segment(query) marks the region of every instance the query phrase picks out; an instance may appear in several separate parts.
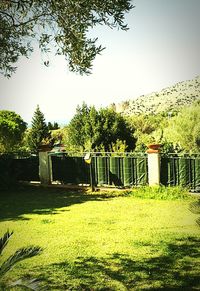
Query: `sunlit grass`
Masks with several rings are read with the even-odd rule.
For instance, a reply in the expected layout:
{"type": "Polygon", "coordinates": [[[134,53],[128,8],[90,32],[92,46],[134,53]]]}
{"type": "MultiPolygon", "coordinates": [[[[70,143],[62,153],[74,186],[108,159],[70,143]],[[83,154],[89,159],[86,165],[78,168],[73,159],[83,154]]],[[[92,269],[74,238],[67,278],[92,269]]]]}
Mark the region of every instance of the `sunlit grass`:
{"type": "Polygon", "coordinates": [[[174,200],[181,199],[181,200],[185,199],[187,200],[191,198],[192,197],[188,195],[188,190],[189,189],[178,186],[171,187],[159,186],[151,186],[153,187],[143,186],[145,187],[141,187],[129,190],[126,191],[127,194],[132,195],[135,197],[146,199],[153,199],[170,200],[174,200]]]}
{"type": "Polygon", "coordinates": [[[36,189],[28,188],[23,190],[1,193],[0,210],[0,235],[9,229],[14,231],[13,238],[4,254],[4,258],[21,246],[38,245],[44,249],[43,254],[20,263],[4,277],[5,282],[24,277],[41,278],[41,286],[46,284],[48,290],[104,290],[144,290],[150,288],[186,288],[198,286],[200,270],[200,241],[199,236],[200,230],[195,222],[197,215],[193,214],[188,210],[191,198],[171,200],[151,199],[142,199],[126,192],[126,196],[119,196],[115,197],[113,193],[99,193],[93,194],[77,192],[73,193],[63,189],[36,189]]]}

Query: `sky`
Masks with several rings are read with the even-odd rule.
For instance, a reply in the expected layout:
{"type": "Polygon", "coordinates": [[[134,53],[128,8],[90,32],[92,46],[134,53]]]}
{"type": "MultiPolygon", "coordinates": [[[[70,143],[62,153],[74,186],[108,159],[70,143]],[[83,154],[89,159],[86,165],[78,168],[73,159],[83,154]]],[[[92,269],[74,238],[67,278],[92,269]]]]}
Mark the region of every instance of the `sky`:
{"type": "Polygon", "coordinates": [[[75,113],[77,106],[85,102],[89,105],[94,105],[98,108],[130,99],[134,99],[139,96],[157,91],[181,81],[192,79],[200,74],[200,0],[136,0],[131,3],[136,6],[126,16],[126,22],[130,29],[126,32],[101,26],[90,32],[91,36],[98,37],[98,43],[106,47],[100,56],[97,56],[93,64],[92,74],[88,76],[81,76],[69,71],[67,63],[62,56],[49,55],[50,66],[46,67],[42,64],[46,59],[41,54],[37,47],[29,59],[21,58],[17,64],[18,70],[10,79],[0,76],[0,110],[12,110],[19,114],[29,125],[38,104],[47,121],[55,121],[63,125],[68,123],[75,113]]]}

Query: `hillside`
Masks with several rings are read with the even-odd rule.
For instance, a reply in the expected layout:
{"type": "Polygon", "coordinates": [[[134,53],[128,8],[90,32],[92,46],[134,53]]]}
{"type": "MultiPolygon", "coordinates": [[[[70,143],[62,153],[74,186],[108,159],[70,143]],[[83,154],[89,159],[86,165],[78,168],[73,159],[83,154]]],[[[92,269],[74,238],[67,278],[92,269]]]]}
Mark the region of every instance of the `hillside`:
{"type": "Polygon", "coordinates": [[[118,104],[114,104],[110,105],[117,111],[125,115],[139,114],[143,113],[150,114],[155,114],[163,112],[171,112],[180,110],[181,107],[186,106],[191,104],[195,101],[200,99],[200,76],[199,76],[191,80],[180,82],[170,87],[165,88],[159,92],[154,92],[150,94],[140,96],[136,99],[130,100],[125,101],[118,104]]]}

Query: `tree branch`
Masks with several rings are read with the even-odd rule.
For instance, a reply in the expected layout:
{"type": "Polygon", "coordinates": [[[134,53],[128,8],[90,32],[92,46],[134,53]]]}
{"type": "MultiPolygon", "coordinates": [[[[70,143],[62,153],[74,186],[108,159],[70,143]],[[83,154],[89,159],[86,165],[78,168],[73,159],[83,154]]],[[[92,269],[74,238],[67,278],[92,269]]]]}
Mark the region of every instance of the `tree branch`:
{"type": "Polygon", "coordinates": [[[0,10],[0,14],[2,14],[8,17],[12,20],[13,26],[15,26],[15,21],[13,17],[14,16],[12,16],[9,14],[5,12],[1,11],[0,10]]]}
{"type": "Polygon", "coordinates": [[[12,26],[17,27],[18,27],[22,26],[27,25],[27,24],[37,20],[43,16],[51,16],[51,14],[50,13],[46,14],[48,13],[43,13],[41,14],[36,16],[32,18],[29,18],[27,21],[19,23],[20,24],[15,24],[12,26]]]}

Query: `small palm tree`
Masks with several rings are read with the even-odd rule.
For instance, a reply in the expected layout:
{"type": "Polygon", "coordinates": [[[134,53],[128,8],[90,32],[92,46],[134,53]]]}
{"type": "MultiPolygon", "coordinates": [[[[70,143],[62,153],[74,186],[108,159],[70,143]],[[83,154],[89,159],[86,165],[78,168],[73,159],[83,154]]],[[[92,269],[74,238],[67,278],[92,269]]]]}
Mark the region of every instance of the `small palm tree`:
{"type": "MultiPolygon", "coordinates": [[[[18,262],[28,258],[30,258],[37,255],[41,253],[42,249],[40,247],[36,246],[28,246],[30,247],[21,248],[19,249],[5,261],[3,263],[0,267],[0,281],[4,274],[6,273],[18,262]]],[[[11,286],[21,285],[33,290],[36,290],[37,281],[33,279],[25,282],[24,283],[21,279],[11,284],[11,286]]],[[[7,231],[0,240],[0,256],[1,256],[4,249],[7,245],[10,238],[13,234],[13,232],[11,232],[7,231]]]]}

